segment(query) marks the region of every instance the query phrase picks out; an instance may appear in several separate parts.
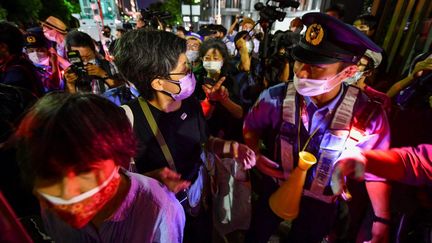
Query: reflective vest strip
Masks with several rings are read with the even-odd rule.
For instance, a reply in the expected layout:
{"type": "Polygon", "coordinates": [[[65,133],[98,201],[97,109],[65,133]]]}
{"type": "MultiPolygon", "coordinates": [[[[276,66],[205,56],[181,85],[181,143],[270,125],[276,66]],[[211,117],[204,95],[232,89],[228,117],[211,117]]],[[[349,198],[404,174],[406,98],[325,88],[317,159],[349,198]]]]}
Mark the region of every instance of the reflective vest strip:
{"type": "MultiPolygon", "coordinates": [[[[295,124],[296,104],[295,102],[296,92],[294,85],[291,81],[288,85],[285,97],[283,101],[282,110],[282,116],[284,121],[291,124],[295,124]]],[[[293,163],[293,153],[294,153],[292,144],[281,138],[280,141],[281,164],[283,169],[284,179],[287,179],[290,173],[293,169],[294,164],[293,163]]]]}
{"type": "MultiPolygon", "coordinates": [[[[343,146],[338,146],[344,148],[345,148],[345,144],[348,138],[349,130],[351,126],[353,114],[354,106],[356,102],[359,91],[358,89],[353,87],[349,86],[347,91],[343,99],[341,104],[336,108],[335,114],[329,127],[326,131],[326,133],[335,130],[344,130],[335,134],[342,138],[340,143],[344,142],[343,146]]],[[[329,182],[334,161],[339,157],[342,151],[323,149],[323,144],[321,144],[320,149],[320,157],[317,166],[316,172],[310,190],[311,194],[319,195],[323,195],[325,187],[327,186],[329,182]]],[[[321,143],[324,141],[322,139],[321,143]]]]}

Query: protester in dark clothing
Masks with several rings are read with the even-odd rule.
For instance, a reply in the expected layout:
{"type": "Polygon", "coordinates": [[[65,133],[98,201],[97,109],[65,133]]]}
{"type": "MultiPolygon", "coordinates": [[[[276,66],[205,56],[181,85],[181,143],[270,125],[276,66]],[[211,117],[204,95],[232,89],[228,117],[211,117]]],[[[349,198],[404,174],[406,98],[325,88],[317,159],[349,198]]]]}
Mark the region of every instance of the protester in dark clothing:
{"type": "Polygon", "coordinates": [[[33,104],[38,99],[27,90],[17,87],[1,84],[0,85],[0,158],[2,170],[0,172],[0,190],[9,202],[14,210],[18,217],[22,217],[39,214],[39,209],[37,201],[29,189],[25,187],[21,180],[19,167],[15,157],[16,151],[10,143],[11,139],[11,135],[19,123],[23,115],[33,104]]]}
{"type": "Polygon", "coordinates": [[[43,89],[42,84],[37,75],[35,67],[23,54],[22,52],[24,45],[24,38],[18,28],[7,22],[0,22],[0,83],[20,87],[26,89],[37,96],[41,96],[43,93],[43,89]]]}
{"type": "MultiPolygon", "coordinates": [[[[28,186],[22,179],[22,175],[16,155],[16,150],[14,146],[14,138],[13,133],[20,122],[22,117],[31,106],[36,102],[37,98],[25,89],[18,87],[0,84],[0,164],[2,168],[0,171],[0,191],[7,200],[13,210],[31,237],[35,242],[44,242],[42,235],[44,232],[40,216],[40,208],[37,199],[33,194],[31,190],[28,186]]],[[[0,218],[5,215],[0,212],[0,218]]],[[[8,227],[1,229],[8,231],[8,227]]],[[[2,232],[0,232],[1,236],[6,235],[2,232]]]]}
{"type": "Polygon", "coordinates": [[[210,107],[204,113],[208,121],[210,132],[213,135],[225,139],[232,139],[237,141],[241,141],[242,137],[241,131],[243,114],[244,112],[243,108],[240,104],[239,97],[239,88],[234,80],[234,76],[239,72],[230,60],[226,46],[222,41],[214,39],[210,39],[203,42],[200,50],[200,54],[206,74],[202,87],[207,98],[202,103],[204,107],[210,107]]]}
{"type": "MultiPolygon", "coordinates": [[[[141,96],[127,104],[124,108],[129,117],[139,142],[139,151],[135,160],[137,171],[154,178],[167,186],[169,190],[177,195],[178,200],[182,202],[187,214],[184,242],[209,242],[211,238],[211,222],[209,210],[204,207],[205,195],[209,195],[204,183],[208,178],[207,170],[211,169],[211,163],[207,160],[204,151],[209,151],[221,156],[233,155],[231,146],[239,143],[208,137],[207,128],[199,102],[192,94],[195,88],[195,78],[187,64],[186,49],[186,40],[168,32],[139,30],[126,33],[117,43],[115,61],[121,73],[131,82],[135,84],[141,96]],[[225,143],[227,149],[223,149],[225,143]],[[195,197],[191,194],[196,192],[195,197]]],[[[245,169],[249,169],[249,156],[246,156],[247,151],[251,152],[245,145],[239,145],[238,161],[243,164],[245,169]]]]}

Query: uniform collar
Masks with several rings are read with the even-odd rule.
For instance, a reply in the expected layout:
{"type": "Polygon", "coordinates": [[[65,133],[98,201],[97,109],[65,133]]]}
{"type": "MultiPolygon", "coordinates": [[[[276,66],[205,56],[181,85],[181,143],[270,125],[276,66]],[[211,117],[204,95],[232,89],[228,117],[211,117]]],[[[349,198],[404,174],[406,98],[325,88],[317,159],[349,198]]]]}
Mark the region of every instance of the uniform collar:
{"type": "Polygon", "coordinates": [[[303,96],[308,111],[315,111],[319,110],[321,111],[326,109],[331,111],[335,110],[336,106],[337,106],[338,102],[341,98],[346,88],[344,84],[343,84],[339,92],[335,98],[334,98],[328,103],[320,108],[318,108],[316,104],[313,102],[311,98],[307,96],[303,96]]]}

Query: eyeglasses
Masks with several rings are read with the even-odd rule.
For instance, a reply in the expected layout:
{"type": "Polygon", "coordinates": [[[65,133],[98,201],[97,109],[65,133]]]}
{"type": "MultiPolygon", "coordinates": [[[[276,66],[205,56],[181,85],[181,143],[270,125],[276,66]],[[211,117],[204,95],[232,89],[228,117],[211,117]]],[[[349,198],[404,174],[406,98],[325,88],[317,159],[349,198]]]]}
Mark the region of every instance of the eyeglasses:
{"type": "Polygon", "coordinates": [[[188,44],[187,47],[189,49],[199,49],[200,45],[198,44],[188,44]]]}

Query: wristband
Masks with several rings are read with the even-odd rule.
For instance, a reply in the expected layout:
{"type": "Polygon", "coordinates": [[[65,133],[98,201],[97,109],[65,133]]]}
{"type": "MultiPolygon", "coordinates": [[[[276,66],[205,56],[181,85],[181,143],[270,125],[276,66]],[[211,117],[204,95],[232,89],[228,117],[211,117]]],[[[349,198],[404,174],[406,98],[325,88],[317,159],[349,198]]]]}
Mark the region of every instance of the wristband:
{"type": "Polygon", "coordinates": [[[374,213],[373,218],[373,222],[379,222],[387,225],[391,225],[391,221],[392,220],[383,218],[376,216],[374,213]]]}

